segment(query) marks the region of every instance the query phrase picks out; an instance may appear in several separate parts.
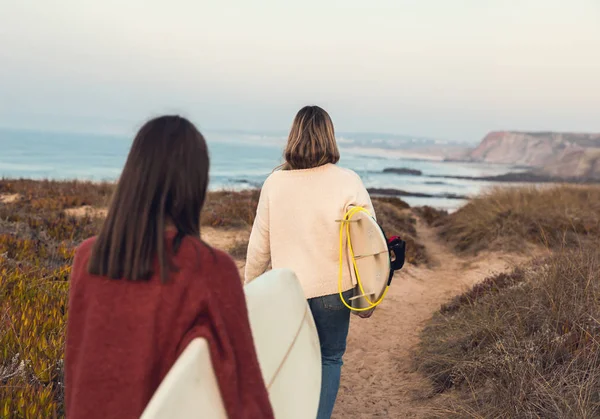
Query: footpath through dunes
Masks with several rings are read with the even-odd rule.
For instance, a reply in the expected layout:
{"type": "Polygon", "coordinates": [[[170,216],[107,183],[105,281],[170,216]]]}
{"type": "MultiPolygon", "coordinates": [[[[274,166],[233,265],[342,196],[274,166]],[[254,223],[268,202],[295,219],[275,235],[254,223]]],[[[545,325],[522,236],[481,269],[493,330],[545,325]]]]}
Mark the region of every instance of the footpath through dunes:
{"type": "Polygon", "coordinates": [[[422,418],[427,417],[432,401],[429,397],[431,393],[431,386],[427,379],[415,371],[411,353],[419,341],[419,335],[426,322],[441,305],[494,273],[505,271],[528,260],[528,256],[496,252],[484,252],[474,257],[458,257],[437,238],[434,230],[418,219],[416,226],[419,240],[426,247],[430,262],[429,266],[415,266],[407,264],[395,277],[387,297],[370,319],[360,319],[353,315],[339,396],[333,418],[422,418]]]}
{"type": "MultiPolygon", "coordinates": [[[[429,416],[435,403],[431,397],[431,383],[422,375],[415,371],[412,352],[419,342],[421,330],[439,307],[455,296],[463,293],[492,274],[506,271],[527,261],[532,255],[498,252],[482,252],[477,256],[456,255],[446,244],[441,242],[433,228],[426,226],[427,214],[417,209],[412,210],[382,199],[375,199],[379,219],[390,231],[405,236],[413,248],[409,256],[411,260],[395,278],[384,302],[370,319],[360,319],[353,315],[339,396],[333,418],[371,418],[375,417],[396,418],[423,418],[429,416]]],[[[211,219],[202,226],[202,239],[212,246],[227,251],[234,257],[242,277],[245,264],[245,255],[251,226],[247,221],[238,223],[215,222],[211,219]]],[[[105,209],[85,206],[67,210],[67,215],[78,217],[105,216],[105,209]]]]}

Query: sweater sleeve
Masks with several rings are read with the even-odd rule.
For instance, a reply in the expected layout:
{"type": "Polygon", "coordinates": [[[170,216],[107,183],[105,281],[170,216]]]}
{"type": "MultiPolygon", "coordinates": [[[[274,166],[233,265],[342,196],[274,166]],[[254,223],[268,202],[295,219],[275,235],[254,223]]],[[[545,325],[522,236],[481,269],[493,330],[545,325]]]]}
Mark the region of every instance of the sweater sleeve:
{"type": "Polygon", "coordinates": [[[249,240],[245,269],[245,283],[247,283],[264,273],[267,269],[271,261],[270,244],[269,219],[269,213],[268,182],[265,182],[260,195],[257,211],[249,240]]]}
{"type": "Polygon", "coordinates": [[[247,307],[240,277],[235,263],[226,254],[220,254],[212,273],[210,298],[201,302],[199,312],[192,328],[187,332],[180,345],[178,353],[181,353],[194,338],[203,337],[208,341],[213,366],[228,417],[232,419],[270,419],[274,417],[268,394],[259,364],[248,317],[247,307]]]}

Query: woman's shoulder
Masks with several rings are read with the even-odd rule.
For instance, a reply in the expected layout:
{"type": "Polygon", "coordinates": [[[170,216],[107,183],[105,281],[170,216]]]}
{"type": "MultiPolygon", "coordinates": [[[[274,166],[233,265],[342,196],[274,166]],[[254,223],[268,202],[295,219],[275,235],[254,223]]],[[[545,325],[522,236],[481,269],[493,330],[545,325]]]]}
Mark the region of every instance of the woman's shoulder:
{"type": "Polygon", "coordinates": [[[348,168],[345,168],[337,165],[333,165],[333,166],[337,172],[338,173],[342,176],[351,177],[349,178],[356,179],[360,179],[360,176],[354,171],[348,168]]]}
{"type": "Polygon", "coordinates": [[[76,251],[79,252],[83,252],[91,250],[91,249],[96,241],[97,240],[97,236],[93,236],[83,241],[76,247],[76,251]]]}
{"type": "Polygon", "coordinates": [[[233,271],[237,272],[237,267],[230,255],[223,251],[210,246],[199,238],[187,236],[183,239],[180,250],[177,257],[183,261],[191,261],[193,266],[204,266],[210,270],[214,269],[218,271],[229,272],[233,271]],[[200,261],[200,265],[195,262],[200,261]]]}
{"type": "Polygon", "coordinates": [[[357,173],[350,169],[338,166],[339,165],[332,165],[331,174],[337,179],[342,182],[343,182],[349,186],[355,187],[356,186],[361,186],[363,185],[361,177],[357,173]]]}
{"type": "Polygon", "coordinates": [[[285,178],[285,171],[282,169],[277,169],[275,170],[269,174],[263,183],[262,188],[264,188],[271,183],[276,182],[280,179],[285,178]]]}
{"type": "Polygon", "coordinates": [[[74,260],[74,264],[85,260],[89,259],[92,250],[98,236],[94,236],[85,240],[78,245],[75,249],[74,260]]]}
{"type": "Polygon", "coordinates": [[[260,191],[262,195],[267,195],[270,189],[277,189],[277,185],[286,184],[290,178],[286,175],[285,170],[277,169],[269,174],[260,187],[260,191]]]}

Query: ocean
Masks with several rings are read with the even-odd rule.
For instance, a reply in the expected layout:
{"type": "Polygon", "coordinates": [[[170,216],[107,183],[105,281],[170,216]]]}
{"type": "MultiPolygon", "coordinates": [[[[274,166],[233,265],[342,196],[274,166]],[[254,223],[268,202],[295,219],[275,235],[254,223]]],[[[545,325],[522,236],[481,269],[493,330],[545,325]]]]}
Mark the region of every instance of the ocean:
{"type": "MultiPolygon", "coordinates": [[[[117,179],[124,164],[132,139],[123,135],[105,135],[0,129],[0,177],[9,178],[54,179],[60,180],[75,179],[98,181],[112,181],[117,179]]],[[[427,194],[432,197],[402,197],[412,206],[429,205],[440,209],[454,210],[465,203],[465,199],[450,199],[443,195],[474,196],[493,186],[492,182],[458,179],[450,179],[430,176],[461,176],[474,177],[500,175],[515,170],[509,166],[439,161],[430,158],[403,157],[401,151],[379,147],[375,137],[373,142],[365,141],[355,144],[350,141],[340,141],[340,166],[352,169],[360,175],[367,188],[399,189],[411,193],[427,194]],[[420,176],[383,173],[385,168],[403,168],[419,170],[424,174],[420,176]]],[[[205,133],[211,155],[210,190],[230,189],[237,190],[259,187],[272,170],[282,162],[282,151],[285,144],[285,137],[237,133],[205,133]]]]}

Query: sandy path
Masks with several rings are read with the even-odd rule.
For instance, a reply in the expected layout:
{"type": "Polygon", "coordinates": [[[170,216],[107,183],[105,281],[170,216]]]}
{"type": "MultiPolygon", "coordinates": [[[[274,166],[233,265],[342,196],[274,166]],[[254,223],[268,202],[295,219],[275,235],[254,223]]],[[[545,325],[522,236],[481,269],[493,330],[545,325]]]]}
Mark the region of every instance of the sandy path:
{"type": "MultiPolygon", "coordinates": [[[[213,247],[227,252],[239,242],[248,241],[250,233],[250,229],[227,229],[208,227],[201,227],[201,236],[204,241],[213,247]]],[[[243,279],[244,276],[245,260],[241,259],[235,259],[240,275],[243,279]]]]}
{"type": "Polygon", "coordinates": [[[438,242],[432,230],[419,221],[418,226],[419,238],[426,247],[434,262],[431,268],[407,266],[396,277],[385,300],[370,319],[362,319],[353,317],[342,376],[342,383],[333,418],[423,418],[427,411],[427,396],[429,388],[426,380],[412,369],[411,351],[419,341],[419,333],[426,322],[441,305],[455,295],[463,292],[492,273],[503,271],[526,260],[525,256],[518,257],[495,253],[489,253],[467,259],[456,257],[443,245],[438,242]]]}
{"type": "Polygon", "coordinates": [[[69,216],[78,218],[87,216],[93,218],[103,218],[107,216],[108,210],[107,208],[97,208],[87,205],[75,208],[69,208],[64,210],[64,213],[69,216]]]}

